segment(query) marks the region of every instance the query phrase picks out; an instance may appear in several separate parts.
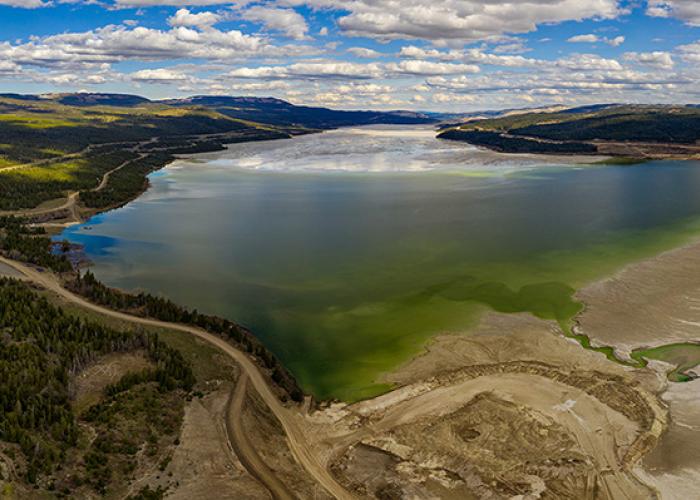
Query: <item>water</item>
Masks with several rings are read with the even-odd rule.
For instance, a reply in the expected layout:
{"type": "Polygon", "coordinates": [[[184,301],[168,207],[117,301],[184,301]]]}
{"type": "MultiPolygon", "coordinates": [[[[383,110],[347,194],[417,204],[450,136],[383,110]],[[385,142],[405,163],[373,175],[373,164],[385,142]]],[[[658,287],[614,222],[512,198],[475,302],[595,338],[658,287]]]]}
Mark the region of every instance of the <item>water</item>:
{"type": "Polygon", "coordinates": [[[396,128],[343,130],[291,140],[234,145],[227,152],[197,156],[197,160],[181,160],[152,176],[152,187],[145,195],[123,208],[92,218],[87,224],[70,228],[61,236],[85,245],[97,276],[111,286],[160,293],[180,303],[247,324],[283,361],[309,390],[319,396],[355,400],[386,389],[374,380],[418,352],[431,335],[446,332],[467,332],[486,308],[507,312],[528,311],[540,317],[566,321],[581,307],[571,298],[576,288],[627,263],[682,243],[700,230],[700,165],[696,162],[654,162],[633,166],[584,166],[543,164],[541,160],[506,157],[478,151],[466,145],[435,140],[432,130],[396,128]]]}

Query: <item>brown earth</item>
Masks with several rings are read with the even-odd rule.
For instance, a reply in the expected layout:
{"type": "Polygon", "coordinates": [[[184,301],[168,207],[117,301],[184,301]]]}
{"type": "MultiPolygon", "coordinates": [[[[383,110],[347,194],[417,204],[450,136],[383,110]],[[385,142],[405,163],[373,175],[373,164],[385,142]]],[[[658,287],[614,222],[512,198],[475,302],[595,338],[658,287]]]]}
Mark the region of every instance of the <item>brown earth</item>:
{"type": "Polygon", "coordinates": [[[503,315],[494,313],[486,315],[478,328],[467,335],[444,335],[431,341],[426,351],[383,380],[400,385],[394,392],[352,405],[330,404],[308,416],[318,455],[324,457],[340,482],[358,496],[378,498],[509,498],[520,494],[524,498],[654,498],[656,489],[641,481],[637,470],[640,459],[653,448],[666,425],[666,411],[645,387],[661,388],[662,380],[650,371],[633,371],[620,367],[564,338],[555,324],[524,315],[503,315]]]}
{"type": "Polygon", "coordinates": [[[624,352],[640,346],[653,346],[686,341],[700,340],[700,242],[696,242],[649,259],[629,265],[611,277],[589,285],[577,293],[577,298],[585,304],[585,311],[577,318],[581,331],[602,344],[613,345],[624,352]]]}
{"type": "Polygon", "coordinates": [[[116,353],[105,356],[83,370],[72,379],[73,407],[76,414],[96,403],[102,398],[104,389],[109,385],[117,382],[125,375],[130,372],[138,372],[154,366],[145,356],[143,352],[134,352],[132,353],[116,353]]]}

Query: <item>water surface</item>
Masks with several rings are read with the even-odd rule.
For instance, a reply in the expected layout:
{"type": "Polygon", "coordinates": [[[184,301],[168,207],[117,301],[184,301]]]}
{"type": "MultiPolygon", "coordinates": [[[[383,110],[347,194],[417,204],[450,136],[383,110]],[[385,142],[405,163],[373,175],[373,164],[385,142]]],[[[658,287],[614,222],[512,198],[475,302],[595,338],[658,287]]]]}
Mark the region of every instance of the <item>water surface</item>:
{"type": "Polygon", "coordinates": [[[374,382],[378,376],[418,352],[432,334],[468,331],[486,307],[506,312],[527,311],[544,318],[566,321],[581,307],[571,297],[576,288],[627,263],[684,242],[700,230],[700,165],[696,162],[654,162],[633,166],[583,166],[550,164],[529,158],[502,157],[461,144],[435,140],[432,130],[409,128],[343,130],[289,140],[235,145],[225,152],[180,160],[151,177],[152,188],[137,201],[67,230],[63,236],[85,245],[97,276],[111,286],[163,294],[179,303],[247,324],[284,362],[308,390],[319,396],[351,400],[376,394],[386,388],[374,382]]]}

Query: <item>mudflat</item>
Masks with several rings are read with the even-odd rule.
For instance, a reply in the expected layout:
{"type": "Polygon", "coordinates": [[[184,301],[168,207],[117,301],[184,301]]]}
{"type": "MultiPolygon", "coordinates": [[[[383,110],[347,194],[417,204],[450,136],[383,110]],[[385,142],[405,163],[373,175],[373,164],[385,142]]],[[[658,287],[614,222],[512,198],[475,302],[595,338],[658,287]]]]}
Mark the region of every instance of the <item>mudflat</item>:
{"type": "Polygon", "coordinates": [[[598,343],[616,346],[621,352],[642,346],[654,346],[672,343],[700,340],[700,240],[642,261],[630,264],[609,278],[596,282],[580,290],[575,296],[585,304],[585,310],[576,318],[581,330],[598,343]]]}

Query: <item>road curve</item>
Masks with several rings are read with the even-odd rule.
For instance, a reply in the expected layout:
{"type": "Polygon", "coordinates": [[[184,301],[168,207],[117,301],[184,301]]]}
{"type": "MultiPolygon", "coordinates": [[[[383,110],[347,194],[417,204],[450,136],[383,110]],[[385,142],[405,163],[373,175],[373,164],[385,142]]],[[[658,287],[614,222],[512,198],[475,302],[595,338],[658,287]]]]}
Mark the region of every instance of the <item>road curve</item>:
{"type": "Polygon", "coordinates": [[[295,496],[278,478],[275,474],[264,462],[250,442],[243,427],[242,416],[243,407],[246,396],[247,380],[247,374],[243,373],[238,380],[227,405],[225,420],[228,438],[238,458],[248,472],[266,487],[275,499],[284,500],[294,500],[295,496]]]}
{"type": "Polygon", "coordinates": [[[309,446],[306,437],[297,424],[293,412],[281,404],[261,372],[251,359],[244,353],[234,347],[223,339],[204,330],[187,325],[134,316],[97,305],[63,288],[52,273],[39,271],[19,262],[0,256],[0,262],[13,268],[24,275],[27,279],[40,285],[75,304],[103,315],[138,324],[180,331],[193,335],[217,347],[236,362],[247,376],[253,387],[281,424],[285,432],[290,449],[296,460],[316,482],[326,489],[329,494],[340,500],[348,500],[354,498],[329,472],[319,461],[313,451],[309,446]]]}

